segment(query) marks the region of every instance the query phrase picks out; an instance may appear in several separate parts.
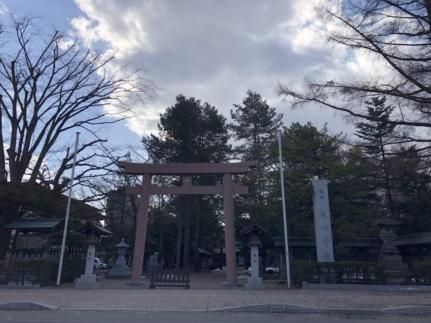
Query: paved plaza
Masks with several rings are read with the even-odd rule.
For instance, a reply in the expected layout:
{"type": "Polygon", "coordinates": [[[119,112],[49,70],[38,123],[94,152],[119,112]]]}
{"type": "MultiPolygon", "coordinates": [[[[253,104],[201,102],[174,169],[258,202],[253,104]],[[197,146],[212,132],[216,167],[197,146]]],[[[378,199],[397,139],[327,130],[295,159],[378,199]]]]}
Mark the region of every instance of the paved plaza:
{"type": "Polygon", "coordinates": [[[117,311],[184,312],[234,311],[238,310],[248,312],[272,312],[276,308],[285,305],[321,309],[336,309],[333,311],[354,310],[373,310],[415,307],[420,306],[426,308],[426,313],[431,313],[431,292],[425,290],[383,291],[355,290],[305,289],[293,289],[287,290],[283,284],[279,284],[276,280],[265,280],[265,289],[255,290],[248,290],[241,287],[235,288],[225,288],[223,284],[224,272],[214,272],[212,273],[191,275],[191,289],[187,290],[180,288],[162,288],[150,289],[143,287],[138,288],[127,285],[125,280],[101,279],[98,289],[76,289],[70,284],[66,284],[60,287],[22,289],[10,288],[0,288],[0,304],[14,303],[18,304],[29,303],[36,303],[45,304],[59,311],[117,311]]]}
{"type": "Polygon", "coordinates": [[[204,311],[237,306],[260,304],[285,304],[323,308],[377,309],[382,308],[405,306],[431,306],[431,293],[419,292],[380,292],[358,291],[324,290],[303,290],[299,289],[287,290],[280,289],[270,290],[219,289],[215,290],[193,289],[188,290],[172,288],[161,288],[153,290],[147,289],[106,289],[80,290],[69,288],[41,288],[39,289],[0,289],[0,303],[15,302],[38,302],[55,306],[62,310],[133,310],[156,311],[204,311]]]}

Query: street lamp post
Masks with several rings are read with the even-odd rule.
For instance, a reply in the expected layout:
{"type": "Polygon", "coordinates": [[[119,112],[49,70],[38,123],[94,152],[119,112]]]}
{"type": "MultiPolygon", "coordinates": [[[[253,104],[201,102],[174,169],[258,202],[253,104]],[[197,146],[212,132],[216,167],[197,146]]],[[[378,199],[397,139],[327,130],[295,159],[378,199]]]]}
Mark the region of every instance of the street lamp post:
{"type": "Polygon", "coordinates": [[[61,247],[60,254],[59,264],[57,276],[56,285],[59,286],[61,281],[61,277],[64,257],[65,247],[66,240],[69,220],[70,209],[72,194],[73,186],[75,171],[76,158],[79,141],[79,132],[76,132],[75,148],[72,167],[71,180],[68,197],[66,209],[65,220],[61,247]]]}
{"type": "Polygon", "coordinates": [[[284,182],[284,178],[283,163],[282,154],[281,131],[277,135],[278,139],[279,157],[280,180],[281,184],[282,206],[283,215],[284,233],[285,251],[286,267],[286,271],[287,287],[289,288],[291,287],[290,268],[289,250],[288,241],[288,230],[287,223],[286,204],[285,197],[284,182]]]}

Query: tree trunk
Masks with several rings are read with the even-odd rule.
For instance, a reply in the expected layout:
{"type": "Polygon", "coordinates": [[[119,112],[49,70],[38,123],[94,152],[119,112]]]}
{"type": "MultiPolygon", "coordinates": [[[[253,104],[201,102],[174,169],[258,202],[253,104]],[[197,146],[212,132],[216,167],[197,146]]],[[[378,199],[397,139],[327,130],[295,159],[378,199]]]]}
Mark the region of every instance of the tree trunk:
{"type": "Polygon", "coordinates": [[[0,186],[3,182],[4,184],[7,180],[6,173],[5,159],[4,150],[4,145],[2,129],[2,114],[3,104],[2,97],[0,94],[0,186]]]}
{"type": "Polygon", "coordinates": [[[389,173],[387,166],[387,161],[384,147],[383,142],[381,136],[379,140],[380,144],[380,148],[382,156],[382,161],[383,167],[384,177],[386,192],[386,203],[391,215],[391,216],[395,216],[396,214],[393,203],[389,173]]]}

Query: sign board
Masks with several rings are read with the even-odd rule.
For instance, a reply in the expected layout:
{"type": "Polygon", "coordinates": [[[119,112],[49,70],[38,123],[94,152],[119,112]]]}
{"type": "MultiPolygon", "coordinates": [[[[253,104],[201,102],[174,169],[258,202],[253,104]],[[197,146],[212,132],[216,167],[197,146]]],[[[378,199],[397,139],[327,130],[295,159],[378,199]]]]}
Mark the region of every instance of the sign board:
{"type": "Polygon", "coordinates": [[[334,262],[333,245],[331,222],[331,218],[329,206],[328,189],[328,180],[316,179],[313,182],[313,189],[314,193],[313,198],[314,211],[315,233],[316,240],[317,260],[319,262],[334,262]]]}

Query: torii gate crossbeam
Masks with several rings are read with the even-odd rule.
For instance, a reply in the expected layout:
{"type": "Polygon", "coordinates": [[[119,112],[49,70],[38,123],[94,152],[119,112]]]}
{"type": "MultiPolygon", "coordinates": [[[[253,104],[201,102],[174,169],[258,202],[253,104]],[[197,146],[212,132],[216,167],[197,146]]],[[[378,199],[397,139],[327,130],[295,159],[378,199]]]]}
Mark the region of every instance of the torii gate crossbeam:
{"type": "Polygon", "coordinates": [[[222,194],[225,225],[226,275],[226,283],[229,285],[237,285],[236,268],[236,258],[234,212],[234,194],[248,194],[248,188],[244,186],[233,185],[232,175],[247,173],[249,169],[257,164],[254,160],[249,162],[231,163],[182,163],[160,164],[147,164],[120,162],[119,165],[128,174],[143,176],[142,186],[129,188],[126,193],[140,195],[139,205],[136,217],[136,229],[133,262],[132,267],[132,281],[137,282],[141,280],[145,248],[149,203],[150,195],[154,194],[158,195],[179,194],[191,195],[214,194],[222,194]],[[153,175],[178,175],[183,177],[183,186],[159,186],[151,185],[151,180],[153,175]],[[223,174],[223,184],[218,184],[214,186],[192,186],[192,175],[207,175],[209,174],[214,175],[219,174],[223,174]]]}

